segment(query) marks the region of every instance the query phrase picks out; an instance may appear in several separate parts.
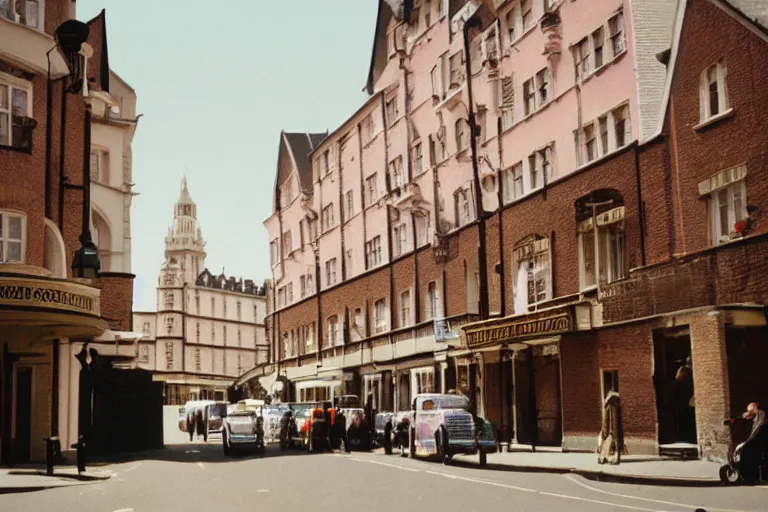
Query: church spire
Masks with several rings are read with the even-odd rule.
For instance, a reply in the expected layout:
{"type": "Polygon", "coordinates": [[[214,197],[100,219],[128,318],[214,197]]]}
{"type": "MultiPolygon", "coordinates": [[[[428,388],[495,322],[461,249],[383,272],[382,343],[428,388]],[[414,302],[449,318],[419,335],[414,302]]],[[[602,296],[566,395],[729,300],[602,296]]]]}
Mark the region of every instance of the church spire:
{"type": "Polygon", "coordinates": [[[165,240],[166,244],[165,256],[167,260],[175,259],[181,264],[185,274],[185,282],[193,283],[200,271],[204,268],[205,250],[205,245],[197,219],[196,210],[196,205],[189,192],[186,176],[182,176],[179,199],[174,206],[173,223],[165,240]]]}

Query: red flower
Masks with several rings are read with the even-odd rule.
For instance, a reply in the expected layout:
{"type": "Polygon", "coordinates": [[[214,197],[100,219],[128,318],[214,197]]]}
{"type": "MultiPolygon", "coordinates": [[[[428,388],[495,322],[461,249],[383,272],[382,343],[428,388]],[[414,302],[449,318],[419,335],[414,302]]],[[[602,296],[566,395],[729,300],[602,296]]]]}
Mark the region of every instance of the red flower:
{"type": "Polygon", "coordinates": [[[746,229],[747,229],[748,225],[748,221],[745,219],[739,221],[735,223],[734,228],[735,233],[739,234],[743,234],[746,229]]]}

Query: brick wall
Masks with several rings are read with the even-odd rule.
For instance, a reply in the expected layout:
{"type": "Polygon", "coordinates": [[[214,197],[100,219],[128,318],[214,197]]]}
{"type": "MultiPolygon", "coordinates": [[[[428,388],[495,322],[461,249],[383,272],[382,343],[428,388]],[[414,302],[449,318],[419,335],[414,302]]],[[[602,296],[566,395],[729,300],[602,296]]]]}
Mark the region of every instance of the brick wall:
{"type": "Polygon", "coordinates": [[[114,328],[121,330],[132,330],[132,317],[133,283],[135,276],[131,274],[111,273],[102,273],[94,284],[101,290],[101,296],[100,300],[102,317],[110,321],[114,328]]]}
{"type": "MultiPolygon", "coordinates": [[[[601,425],[600,396],[601,388],[598,358],[599,344],[597,338],[590,334],[574,334],[563,338],[560,344],[562,382],[561,380],[563,409],[562,414],[564,436],[590,436],[595,440],[601,425]]],[[[566,439],[565,448],[568,444],[566,439]]]]}

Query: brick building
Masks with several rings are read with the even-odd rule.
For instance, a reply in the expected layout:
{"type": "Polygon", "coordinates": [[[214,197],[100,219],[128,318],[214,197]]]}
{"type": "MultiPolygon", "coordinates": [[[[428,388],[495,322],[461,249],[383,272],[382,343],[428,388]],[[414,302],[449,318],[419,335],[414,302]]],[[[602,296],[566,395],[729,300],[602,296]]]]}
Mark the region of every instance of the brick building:
{"type": "Polygon", "coordinates": [[[759,58],[765,51],[765,9],[761,2],[707,0],[602,2],[588,13],[577,2],[521,1],[381,2],[368,86],[369,100],[338,129],[308,149],[312,180],[295,189],[290,178],[301,172],[300,152],[279,153],[274,213],[268,220],[276,297],[274,353],[281,372],[295,384],[297,400],[347,392],[372,393],[376,407],[385,410],[406,410],[414,393],[455,388],[468,395],[507,441],[560,446],[565,450],[594,450],[605,393],[621,392],[626,443],[630,453],[657,453],[672,445],[712,458],[722,457],[731,440],[721,421],[768,391],[759,371],[753,371],[765,325],[761,217],[765,148],[759,137],[765,122],[758,83],[767,73],[759,58]],[[469,55],[461,50],[465,22],[468,29],[469,55]],[[469,143],[474,121],[477,147],[469,143]]]}
{"type": "Polygon", "coordinates": [[[83,404],[91,404],[90,394],[84,401],[81,396],[86,390],[79,389],[81,365],[74,356],[81,356],[88,374],[87,358],[96,367],[102,358],[100,341],[109,340],[110,356],[123,357],[131,342],[131,313],[133,274],[100,272],[90,253],[95,247],[88,241],[90,218],[90,112],[109,98],[109,71],[104,13],[85,24],[62,24],[75,18],[75,2],[66,0],[30,3],[11,0],[0,7],[0,399],[0,458],[4,464],[44,459],[44,436],[59,435],[65,448],[88,428],[77,421],[84,416],[83,404]],[[67,42],[87,27],[87,41],[68,49],[67,42]],[[53,36],[58,26],[63,28],[58,45],[53,36]]]}

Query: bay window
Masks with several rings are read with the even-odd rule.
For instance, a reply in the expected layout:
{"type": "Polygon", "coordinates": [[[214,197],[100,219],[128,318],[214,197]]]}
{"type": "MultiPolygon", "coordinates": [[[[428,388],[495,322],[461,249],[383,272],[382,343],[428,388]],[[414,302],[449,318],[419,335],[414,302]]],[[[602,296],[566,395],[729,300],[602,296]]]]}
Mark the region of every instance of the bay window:
{"type": "Polygon", "coordinates": [[[25,259],[25,246],[26,242],[25,229],[26,220],[25,216],[10,212],[0,211],[0,263],[24,263],[25,259]]]}

